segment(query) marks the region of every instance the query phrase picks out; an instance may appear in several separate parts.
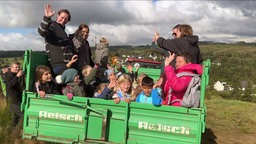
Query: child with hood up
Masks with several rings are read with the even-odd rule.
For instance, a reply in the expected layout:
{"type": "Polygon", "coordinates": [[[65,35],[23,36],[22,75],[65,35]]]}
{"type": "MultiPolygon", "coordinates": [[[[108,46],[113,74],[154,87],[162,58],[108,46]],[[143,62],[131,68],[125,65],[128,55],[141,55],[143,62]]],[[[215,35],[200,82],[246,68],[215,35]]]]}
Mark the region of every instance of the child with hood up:
{"type": "Polygon", "coordinates": [[[86,96],[86,94],[84,90],[84,82],[80,80],[79,75],[77,70],[73,68],[68,68],[70,69],[66,69],[61,76],[61,83],[65,85],[67,85],[66,86],[62,88],[62,93],[67,96],[69,100],[71,100],[73,96],[86,96]]]}

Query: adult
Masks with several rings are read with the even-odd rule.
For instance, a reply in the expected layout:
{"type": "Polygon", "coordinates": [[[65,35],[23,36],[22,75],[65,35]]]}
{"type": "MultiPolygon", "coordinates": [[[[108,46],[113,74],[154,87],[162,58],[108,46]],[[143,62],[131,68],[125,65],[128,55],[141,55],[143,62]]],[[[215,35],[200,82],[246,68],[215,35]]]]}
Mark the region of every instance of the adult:
{"type": "MultiPolygon", "coordinates": [[[[200,51],[198,44],[198,36],[194,35],[193,34],[193,30],[191,26],[187,24],[177,24],[177,25],[173,27],[172,32],[173,39],[165,39],[159,36],[160,35],[156,32],[155,32],[153,40],[153,42],[157,42],[158,47],[164,49],[165,53],[169,54],[170,53],[166,51],[169,51],[173,53],[176,53],[175,58],[170,62],[170,66],[171,64],[173,68],[176,68],[176,55],[179,55],[185,52],[189,53],[192,57],[191,63],[196,64],[200,64],[204,61],[203,60],[201,56],[200,51]]],[[[163,79],[161,87],[163,88],[166,83],[166,79],[167,80],[163,65],[162,66],[160,79],[161,78],[163,79]]],[[[164,93],[163,94],[164,99],[166,95],[165,93],[164,93]]],[[[165,55],[165,57],[170,57],[167,55],[165,55]]]]}
{"type": "Polygon", "coordinates": [[[197,74],[202,75],[202,66],[199,64],[192,64],[192,57],[189,53],[185,52],[181,52],[183,53],[177,55],[176,60],[176,69],[169,65],[170,62],[174,60],[175,54],[173,53],[168,57],[166,57],[165,62],[165,68],[164,68],[167,79],[163,91],[166,96],[164,99],[162,104],[164,105],[181,106],[181,102],[190,82],[192,78],[191,76],[186,76],[186,75],[179,77],[176,75],[179,73],[185,72],[193,74],[193,73],[197,74]]]}
{"type": "Polygon", "coordinates": [[[47,4],[45,8],[45,16],[44,16],[42,21],[39,26],[38,31],[41,36],[45,38],[46,49],[47,57],[48,55],[48,60],[52,68],[55,75],[57,75],[62,74],[62,73],[67,67],[68,61],[69,63],[72,58],[74,54],[72,41],[69,39],[67,34],[65,31],[65,25],[71,20],[71,16],[68,10],[66,9],[61,9],[57,14],[57,18],[55,22],[51,19],[54,15],[56,11],[52,11],[52,6],[48,4],[47,4]]]}
{"type": "Polygon", "coordinates": [[[100,65],[103,68],[107,68],[108,61],[109,51],[109,47],[108,49],[109,43],[109,42],[106,38],[102,37],[99,41],[100,42],[96,45],[95,56],[95,63],[100,65]]]}
{"type": "Polygon", "coordinates": [[[94,67],[94,63],[92,59],[92,55],[90,46],[88,41],[87,40],[89,36],[89,26],[86,24],[80,24],[78,28],[75,32],[76,33],[72,34],[69,36],[71,40],[72,40],[74,45],[74,49],[78,56],[77,65],[76,69],[80,72],[79,75],[81,75],[82,68],[87,65],[91,65],[89,66],[94,67]]]}
{"type": "Polygon", "coordinates": [[[10,108],[11,113],[13,116],[12,122],[12,126],[16,126],[18,123],[23,114],[22,113],[20,109],[22,100],[22,94],[23,90],[25,87],[25,80],[23,72],[20,66],[20,63],[16,62],[12,62],[11,66],[9,71],[5,73],[6,89],[7,98],[7,102],[8,108],[10,108]]]}
{"type": "MultiPolygon", "coordinates": [[[[174,39],[165,39],[161,37],[160,37],[158,32],[155,32],[153,41],[156,41],[159,47],[169,51],[177,54],[181,54],[183,52],[187,52],[192,55],[192,63],[199,64],[201,64],[203,60],[201,56],[200,51],[198,44],[198,36],[194,35],[193,34],[193,30],[191,26],[187,24],[177,24],[172,30],[172,37],[173,35],[174,39]]],[[[170,64],[174,67],[175,67],[175,60],[170,64]]]]}

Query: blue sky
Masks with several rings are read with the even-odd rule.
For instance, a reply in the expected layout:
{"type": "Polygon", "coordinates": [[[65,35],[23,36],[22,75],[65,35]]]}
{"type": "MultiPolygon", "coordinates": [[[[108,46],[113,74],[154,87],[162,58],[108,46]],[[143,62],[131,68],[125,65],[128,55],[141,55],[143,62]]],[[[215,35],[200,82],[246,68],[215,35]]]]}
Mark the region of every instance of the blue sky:
{"type": "MultiPolygon", "coordinates": [[[[24,1],[0,1],[0,50],[18,50],[23,49],[44,50],[44,39],[37,33],[37,28],[41,21],[44,14],[44,6],[49,2],[53,7],[53,9],[57,11],[62,8],[69,9],[72,16],[71,22],[66,25],[66,33],[73,33],[80,23],[84,23],[88,24],[90,28],[90,35],[88,39],[91,46],[103,36],[109,39],[111,45],[138,45],[151,44],[154,31],[158,31],[163,38],[171,38],[170,33],[172,27],[179,23],[183,23],[190,24],[193,28],[194,34],[199,36],[200,41],[211,41],[232,43],[240,41],[255,42],[256,29],[254,29],[256,22],[256,13],[255,9],[256,5],[256,1],[163,1],[159,0],[143,1],[123,1],[119,0],[105,1],[101,0],[91,1],[50,1],[44,0],[40,1],[24,1]]],[[[55,20],[56,16],[51,19],[55,20]]]]}

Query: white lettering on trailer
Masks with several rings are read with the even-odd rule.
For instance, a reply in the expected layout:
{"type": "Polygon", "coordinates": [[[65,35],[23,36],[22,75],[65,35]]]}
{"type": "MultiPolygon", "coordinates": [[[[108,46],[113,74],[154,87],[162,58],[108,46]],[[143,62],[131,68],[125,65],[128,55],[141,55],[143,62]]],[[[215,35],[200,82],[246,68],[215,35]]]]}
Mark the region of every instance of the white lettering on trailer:
{"type": "Polygon", "coordinates": [[[181,127],[175,126],[166,125],[158,124],[154,124],[146,122],[139,122],[138,124],[138,128],[140,129],[151,130],[164,132],[168,132],[172,133],[179,134],[189,135],[190,133],[190,129],[182,126],[181,127]]]}
{"type": "Polygon", "coordinates": [[[54,119],[65,120],[69,121],[82,122],[82,116],[77,114],[73,115],[69,114],[65,114],[56,112],[54,113],[55,112],[40,111],[39,112],[39,117],[44,118],[54,119]]]}

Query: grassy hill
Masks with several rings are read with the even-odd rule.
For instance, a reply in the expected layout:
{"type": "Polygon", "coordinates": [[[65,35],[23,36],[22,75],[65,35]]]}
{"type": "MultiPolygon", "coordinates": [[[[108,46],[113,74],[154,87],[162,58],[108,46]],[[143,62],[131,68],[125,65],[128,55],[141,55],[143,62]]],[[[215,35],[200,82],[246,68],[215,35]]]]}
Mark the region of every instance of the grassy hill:
{"type": "Polygon", "coordinates": [[[205,144],[255,144],[256,140],[256,116],[254,112],[256,108],[256,104],[254,103],[245,102],[234,100],[226,100],[217,96],[207,100],[205,102],[207,106],[206,131],[203,135],[202,139],[202,143],[205,144]]]}

